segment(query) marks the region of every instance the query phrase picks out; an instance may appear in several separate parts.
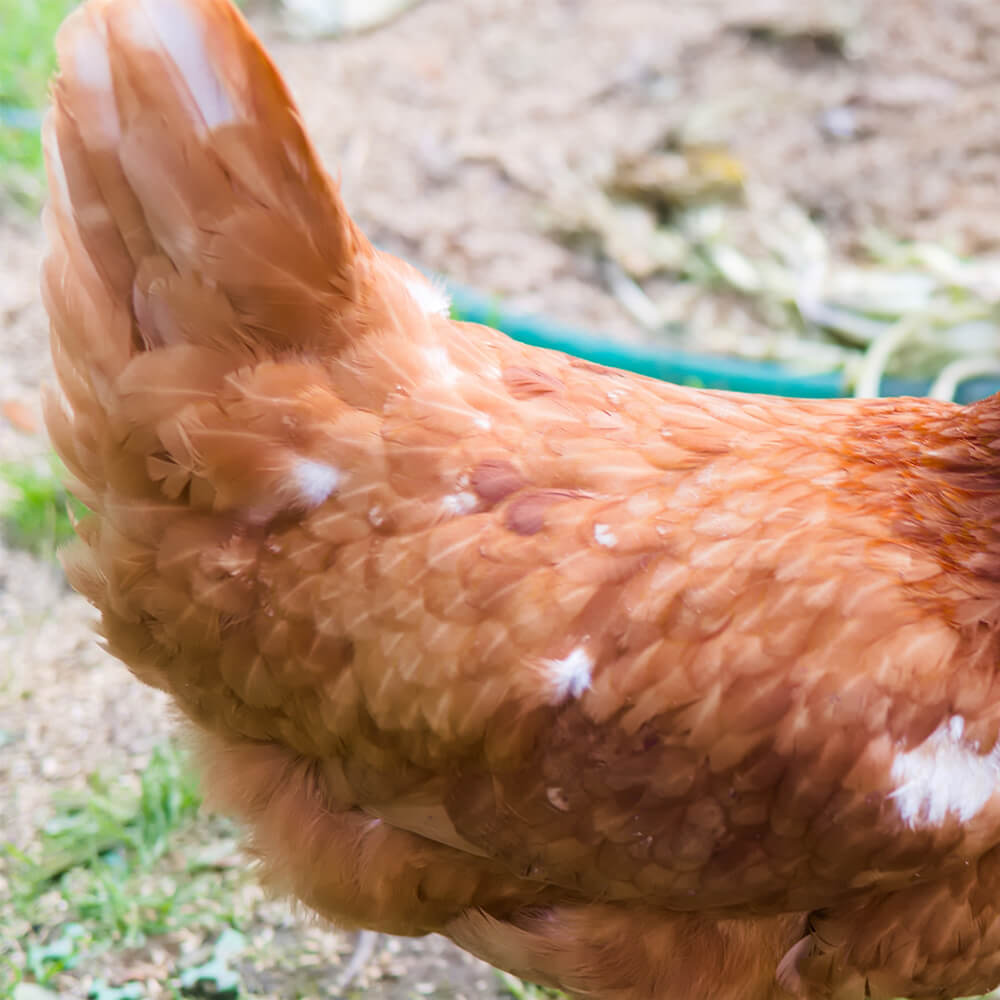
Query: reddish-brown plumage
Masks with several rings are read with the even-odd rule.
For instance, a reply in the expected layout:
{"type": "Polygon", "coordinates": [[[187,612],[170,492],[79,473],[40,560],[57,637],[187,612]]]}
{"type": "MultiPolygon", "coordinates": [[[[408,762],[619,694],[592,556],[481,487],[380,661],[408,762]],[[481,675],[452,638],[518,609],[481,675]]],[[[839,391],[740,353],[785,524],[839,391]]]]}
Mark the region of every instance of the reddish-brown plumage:
{"type": "Polygon", "coordinates": [[[439,931],[497,964],[580,995],[613,999],[936,997],[980,992],[1000,982],[1000,761],[997,677],[1000,598],[1000,402],[964,408],[920,400],[797,402],[680,389],[517,344],[495,331],[450,321],[435,291],[410,267],[375,251],[355,228],[314,156],[282,83],[238,14],[223,0],[90,0],[60,33],[60,70],[45,136],[52,195],[44,286],[61,394],[47,400],[48,428],[90,513],[66,562],[72,583],[100,608],[107,644],[143,680],[169,691],[198,730],[207,780],[219,801],[248,820],[270,881],[334,920],[407,934],[439,931]]]}

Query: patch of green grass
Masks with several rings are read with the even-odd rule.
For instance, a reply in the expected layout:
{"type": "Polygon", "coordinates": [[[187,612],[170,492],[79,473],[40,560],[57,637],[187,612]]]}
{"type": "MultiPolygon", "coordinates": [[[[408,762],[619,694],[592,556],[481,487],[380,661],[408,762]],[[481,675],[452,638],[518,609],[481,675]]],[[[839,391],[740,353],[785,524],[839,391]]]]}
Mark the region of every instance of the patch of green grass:
{"type": "Polygon", "coordinates": [[[566,995],[560,991],[540,986],[526,982],[508,973],[498,970],[496,974],[501,987],[505,993],[518,1000],[567,1000],[566,995]]]}
{"type": "MultiPolygon", "coordinates": [[[[54,38],[58,26],[70,10],[76,6],[77,0],[0,0],[0,102],[0,106],[10,110],[41,109],[45,104],[49,79],[55,67],[54,38]]],[[[11,127],[0,119],[0,194],[31,204],[36,203],[42,195],[41,173],[42,159],[40,138],[36,130],[11,127]]]]}
{"type": "Polygon", "coordinates": [[[0,511],[0,525],[6,537],[12,544],[43,557],[52,558],[57,548],[74,537],[71,516],[80,517],[84,511],[83,507],[69,495],[62,484],[63,468],[54,457],[47,463],[28,465],[0,464],[0,481],[6,484],[13,496],[0,511]]]}
{"type": "Polygon", "coordinates": [[[165,852],[171,834],[196,814],[201,802],[197,782],[184,754],[171,746],[156,748],[141,777],[138,790],[130,790],[122,780],[111,781],[98,774],[91,775],[85,792],[59,791],[55,794],[56,813],[40,833],[41,850],[38,859],[21,858],[19,880],[23,891],[30,897],[36,896],[55,880],[76,868],[85,868],[93,873],[118,875],[124,871],[146,871],[165,852]]]}
{"type": "MultiPolygon", "coordinates": [[[[201,802],[197,780],[185,754],[169,745],[156,749],[137,783],[92,774],[84,791],[55,793],[55,814],[39,833],[37,848],[29,856],[8,845],[0,854],[6,855],[6,875],[10,889],[10,904],[0,916],[0,925],[19,923],[28,930],[20,948],[0,956],[0,997],[17,982],[27,980],[44,986],[108,949],[133,947],[156,935],[167,933],[202,915],[207,894],[203,874],[211,870],[211,860],[202,866],[188,855],[171,863],[171,856],[195,818],[201,802]]],[[[216,922],[227,915],[212,912],[216,922]]]]}
{"type": "MultiPolygon", "coordinates": [[[[303,962],[332,980],[338,971],[336,953],[327,949],[304,961],[309,927],[288,931],[286,910],[269,915],[271,905],[253,882],[245,860],[238,852],[239,831],[229,820],[200,811],[199,787],[186,755],[169,745],[156,749],[142,774],[111,778],[93,774],[84,790],[53,793],[54,812],[25,854],[0,843],[0,999],[36,1000],[38,987],[57,996],[88,997],[92,1000],[139,1000],[150,995],[149,980],[159,983],[152,995],[176,1000],[197,996],[231,1000],[274,1000],[271,984],[297,981],[303,962]]],[[[285,989],[281,996],[302,995],[285,989]]]]}

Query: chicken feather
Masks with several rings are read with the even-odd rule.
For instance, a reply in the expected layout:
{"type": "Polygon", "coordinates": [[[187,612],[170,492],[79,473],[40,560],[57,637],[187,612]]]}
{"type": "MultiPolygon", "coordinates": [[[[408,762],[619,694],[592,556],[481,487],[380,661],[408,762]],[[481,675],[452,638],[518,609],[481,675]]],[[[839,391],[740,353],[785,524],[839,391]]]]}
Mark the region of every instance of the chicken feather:
{"type": "Polygon", "coordinates": [[[352,222],[310,144],[285,85],[240,15],[226,0],[90,0],[69,17],[58,38],[60,70],[43,134],[51,194],[43,283],[59,387],[46,401],[47,426],[89,511],[65,563],[71,582],[99,608],[106,644],[141,680],[168,691],[196,729],[207,784],[219,803],[247,820],[268,881],[335,921],[404,934],[442,933],[497,965],[579,995],[609,999],[944,997],[978,992],[1000,983],[1000,649],[1000,400],[962,407],[924,400],[788,401],[678,388],[513,342],[498,332],[450,320],[440,292],[408,265],[374,249],[352,222]]]}

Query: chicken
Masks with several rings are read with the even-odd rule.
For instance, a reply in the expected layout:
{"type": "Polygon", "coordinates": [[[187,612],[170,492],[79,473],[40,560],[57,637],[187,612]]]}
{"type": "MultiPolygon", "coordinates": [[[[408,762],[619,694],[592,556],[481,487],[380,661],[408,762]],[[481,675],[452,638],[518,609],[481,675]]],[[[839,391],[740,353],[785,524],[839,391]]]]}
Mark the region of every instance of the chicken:
{"type": "Polygon", "coordinates": [[[64,561],[71,583],[99,609],[106,646],[143,681],[168,692],[190,722],[209,792],[248,825],[266,882],[342,925],[414,936],[437,931],[498,966],[580,996],[614,1000],[941,997],[977,993],[1000,983],[1000,399],[964,407],[919,399],[789,401],[680,388],[512,342],[500,332],[451,320],[446,296],[412,267],[374,248],[352,222],[309,142],[285,85],[238,12],[223,0],[89,0],[59,33],[60,70],[44,132],[51,196],[43,282],[59,388],[46,399],[47,427],[88,512],[64,561]]]}

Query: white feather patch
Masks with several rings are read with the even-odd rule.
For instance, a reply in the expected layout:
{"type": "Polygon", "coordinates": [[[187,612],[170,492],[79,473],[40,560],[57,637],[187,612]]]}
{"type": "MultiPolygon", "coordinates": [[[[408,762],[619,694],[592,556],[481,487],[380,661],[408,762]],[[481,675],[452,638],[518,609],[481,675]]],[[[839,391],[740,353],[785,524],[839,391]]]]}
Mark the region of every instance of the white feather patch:
{"type": "Polygon", "coordinates": [[[441,346],[434,346],[425,350],[424,354],[433,375],[447,385],[452,385],[456,383],[461,375],[461,371],[453,363],[446,349],[441,346]]]}
{"type": "Polygon", "coordinates": [[[55,189],[50,192],[53,199],[58,205],[60,211],[67,220],[72,220],[71,200],[64,166],[55,131],[53,115],[56,113],[52,110],[46,118],[44,130],[45,149],[51,176],[55,183],[55,189]]]}
{"type": "Polygon", "coordinates": [[[473,493],[468,491],[464,491],[454,494],[446,495],[442,501],[442,507],[445,512],[450,515],[461,515],[469,513],[477,507],[478,503],[478,497],[473,493]]]}
{"type": "Polygon", "coordinates": [[[88,90],[88,120],[97,124],[101,135],[97,136],[90,133],[83,138],[89,147],[93,147],[95,139],[100,138],[102,145],[114,145],[120,140],[121,134],[117,110],[113,98],[113,85],[107,48],[105,39],[88,23],[85,28],[82,24],[73,37],[73,69],[79,82],[88,90]]]}
{"type": "Polygon", "coordinates": [[[963,739],[965,720],[956,714],[939,726],[927,739],[912,750],[897,755],[892,764],[891,777],[896,786],[891,795],[903,820],[912,828],[941,825],[951,815],[965,823],[975,817],[1000,787],[1000,744],[989,754],[979,754],[977,746],[963,739]]]}
{"type": "Polygon", "coordinates": [[[583,646],[576,646],[565,658],[544,660],[543,664],[548,671],[555,695],[561,700],[568,697],[578,698],[590,687],[594,660],[583,646]]]}
{"type": "Polygon", "coordinates": [[[618,538],[607,524],[597,523],[594,527],[594,537],[596,542],[603,547],[614,548],[618,542],[618,538]]]}
{"type": "Polygon", "coordinates": [[[160,42],[181,74],[207,127],[211,129],[235,122],[239,117],[216,72],[206,44],[203,26],[191,14],[191,5],[179,0],[142,0],[143,7],[154,27],[160,42]]]}
{"type": "Polygon", "coordinates": [[[446,317],[450,316],[451,302],[450,298],[445,290],[437,285],[418,278],[407,278],[404,283],[409,294],[426,315],[437,315],[446,317]]]}
{"type": "Polygon", "coordinates": [[[299,459],[292,469],[298,499],[309,507],[319,506],[338,488],[343,478],[340,470],[333,466],[308,459],[299,459]]]}

